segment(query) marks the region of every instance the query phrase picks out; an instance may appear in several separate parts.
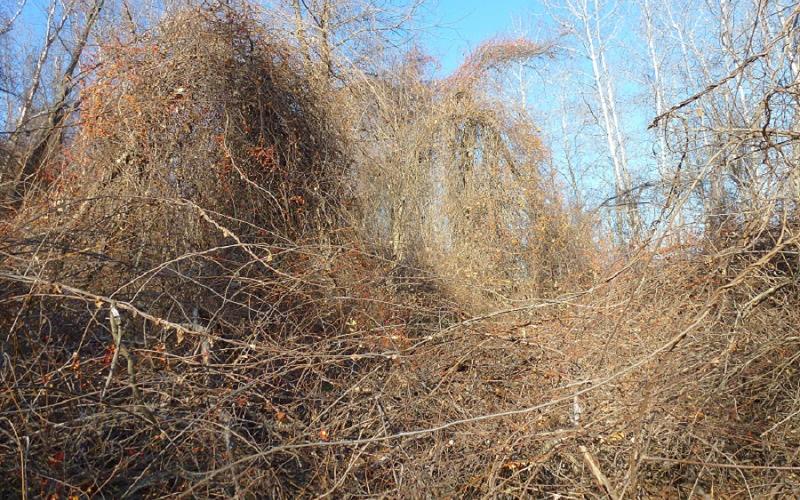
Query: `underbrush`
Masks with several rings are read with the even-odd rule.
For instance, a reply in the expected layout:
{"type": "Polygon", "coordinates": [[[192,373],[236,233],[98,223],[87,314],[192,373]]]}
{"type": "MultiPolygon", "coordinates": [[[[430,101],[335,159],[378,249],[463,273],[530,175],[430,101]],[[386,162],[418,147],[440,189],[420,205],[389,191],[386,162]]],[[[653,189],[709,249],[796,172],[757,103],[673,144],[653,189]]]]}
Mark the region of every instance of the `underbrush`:
{"type": "MultiPolygon", "coordinates": [[[[782,231],[737,231],[728,241],[693,245],[653,254],[642,248],[615,265],[590,243],[590,217],[572,212],[558,197],[549,195],[538,167],[543,154],[529,123],[497,111],[469,81],[439,94],[417,81],[415,109],[400,126],[378,113],[358,122],[352,107],[355,98],[386,113],[408,81],[393,82],[385,95],[344,94],[340,85],[240,12],[197,9],[169,18],[143,42],[105,46],[105,64],[83,93],[82,124],[70,145],[53,156],[16,213],[4,215],[0,253],[0,325],[2,332],[0,471],[7,480],[0,489],[2,496],[156,497],[169,496],[277,498],[305,496],[464,497],[594,496],[789,495],[798,488],[798,429],[797,238],[787,224],[782,231]],[[449,199],[418,197],[420,177],[397,175],[446,157],[447,180],[463,173],[449,199]],[[447,205],[454,230],[438,248],[433,225],[417,224],[436,200],[447,205]],[[503,242],[510,212],[531,223],[527,241],[503,242]],[[379,154],[369,148],[361,125],[393,147],[379,154]],[[374,183],[353,182],[354,174],[385,171],[374,183]],[[376,215],[394,213],[391,225],[376,215]]],[[[528,58],[539,46],[501,44],[478,53],[458,77],[470,81],[480,62],[498,52],[528,58]]]]}

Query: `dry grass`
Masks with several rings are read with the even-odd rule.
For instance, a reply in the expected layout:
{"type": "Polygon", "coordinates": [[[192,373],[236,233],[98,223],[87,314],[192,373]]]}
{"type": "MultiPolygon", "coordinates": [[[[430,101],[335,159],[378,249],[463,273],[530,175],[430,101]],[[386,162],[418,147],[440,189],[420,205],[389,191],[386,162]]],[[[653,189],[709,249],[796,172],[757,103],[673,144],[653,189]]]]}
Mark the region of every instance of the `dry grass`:
{"type": "MultiPolygon", "coordinates": [[[[264,32],[245,11],[190,9],[166,20],[144,41],[103,47],[104,66],[82,94],[81,124],[73,141],[42,173],[19,211],[3,219],[0,252],[0,323],[3,333],[0,404],[1,496],[218,497],[376,496],[380,497],[679,496],[788,496],[798,489],[800,407],[798,377],[797,233],[792,223],[746,225],[727,236],[654,253],[647,246],[617,264],[590,243],[591,221],[551,195],[539,166],[545,153],[530,123],[505,111],[470,83],[451,89],[424,84],[412,62],[382,81],[355,74],[347,86],[319,77],[319,68],[264,32]],[[523,211],[525,240],[503,231],[523,211]],[[428,218],[434,205],[447,215],[446,232],[428,218]]],[[[455,78],[465,80],[503,60],[541,54],[539,45],[505,42],[480,48],[455,78]]]]}

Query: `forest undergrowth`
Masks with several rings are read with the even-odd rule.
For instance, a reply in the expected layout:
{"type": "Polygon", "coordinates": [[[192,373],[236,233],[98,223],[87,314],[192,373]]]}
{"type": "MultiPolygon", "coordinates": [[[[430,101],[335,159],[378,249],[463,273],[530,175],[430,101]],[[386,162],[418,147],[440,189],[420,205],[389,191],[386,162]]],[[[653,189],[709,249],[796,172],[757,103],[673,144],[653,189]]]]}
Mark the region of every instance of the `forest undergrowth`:
{"type": "MultiPolygon", "coordinates": [[[[0,450],[1,496],[27,498],[288,497],[740,497],[791,496],[800,489],[800,362],[797,199],[764,199],[721,222],[716,233],[674,239],[672,225],[654,225],[622,248],[596,232],[598,214],[582,211],[561,198],[542,164],[548,154],[531,119],[502,104],[487,87],[488,74],[514,61],[552,57],[552,47],[522,39],[487,42],[453,76],[436,82],[423,78],[424,58],[414,52],[388,71],[375,73],[343,65],[275,35],[249,7],[220,4],[177,9],[141,36],[104,40],[92,54],[95,70],[80,86],[80,110],[60,117],[59,131],[8,142],[6,168],[22,173],[4,193],[0,248],[0,450]],[[525,226],[522,237],[508,228],[525,226]]],[[[662,219],[676,222],[675,210],[692,194],[675,188],[662,219]]]]}

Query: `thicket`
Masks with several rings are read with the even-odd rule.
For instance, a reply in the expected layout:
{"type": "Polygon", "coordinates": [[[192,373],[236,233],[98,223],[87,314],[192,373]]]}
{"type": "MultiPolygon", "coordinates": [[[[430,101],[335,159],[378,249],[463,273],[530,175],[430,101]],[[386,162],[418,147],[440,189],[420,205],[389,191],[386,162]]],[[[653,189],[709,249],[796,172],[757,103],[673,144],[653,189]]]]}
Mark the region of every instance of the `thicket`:
{"type": "MultiPolygon", "coordinates": [[[[0,325],[3,331],[0,406],[2,496],[129,497],[463,496],[468,497],[586,496],[789,495],[798,488],[800,440],[797,191],[785,188],[797,171],[797,133],[783,130],[786,115],[763,113],[757,127],[732,129],[723,148],[732,158],[672,183],[659,226],[618,250],[600,243],[595,218],[566,202],[545,166],[548,153],[530,117],[511,108],[491,90],[495,78],[508,64],[552,55],[552,47],[522,39],[487,42],[448,79],[430,79],[424,55],[414,50],[376,70],[346,65],[326,50],[330,39],[270,29],[250,6],[218,2],[176,8],[143,34],[102,38],[89,55],[93,69],[76,90],[79,106],[57,118],[61,131],[43,141],[9,140],[4,143],[4,208],[0,229],[0,325]],[[687,241],[672,240],[669,225],[707,179],[747,156],[761,162],[751,175],[764,190],[729,178],[724,220],[714,211],[709,230],[687,241]]],[[[797,109],[797,84],[764,90],[764,106],[797,109]]],[[[680,130],[682,112],[714,95],[711,88],[659,118],[662,126],[680,130]]]]}

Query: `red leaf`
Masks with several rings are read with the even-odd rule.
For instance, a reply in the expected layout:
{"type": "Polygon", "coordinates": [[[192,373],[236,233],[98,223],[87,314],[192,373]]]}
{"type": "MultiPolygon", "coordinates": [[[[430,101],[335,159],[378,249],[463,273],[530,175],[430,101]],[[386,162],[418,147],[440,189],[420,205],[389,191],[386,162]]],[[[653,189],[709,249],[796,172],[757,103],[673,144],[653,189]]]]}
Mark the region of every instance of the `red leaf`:
{"type": "Polygon", "coordinates": [[[48,462],[52,467],[56,467],[64,462],[65,455],[64,451],[59,451],[57,452],[56,452],[48,458],[48,462]]]}

